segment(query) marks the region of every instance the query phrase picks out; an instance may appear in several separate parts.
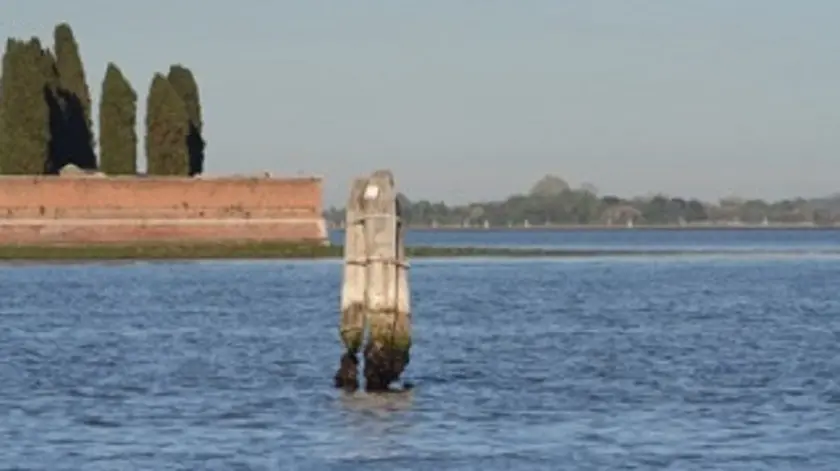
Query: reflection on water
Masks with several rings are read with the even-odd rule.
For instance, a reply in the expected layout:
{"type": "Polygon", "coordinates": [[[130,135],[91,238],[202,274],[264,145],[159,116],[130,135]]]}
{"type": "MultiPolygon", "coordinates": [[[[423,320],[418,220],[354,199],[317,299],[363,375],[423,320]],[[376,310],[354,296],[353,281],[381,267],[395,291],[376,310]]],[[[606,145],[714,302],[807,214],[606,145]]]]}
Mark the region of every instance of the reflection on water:
{"type": "Polygon", "coordinates": [[[400,442],[411,436],[412,429],[416,428],[416,423],[406,412],[410,410],[413,404],[413,391],[388,394],[373,394],[359,393],[353,394],[339,393],[339,402],[345,413],[344,420],[350,437],[355,437],[353,445],[348,453],[341,457],[342,460],[377,460],[400,455],[406,452],[400,442]]]}
{"type": "Polygon", "coordinates": [[[413,403],[413,398],[414,394],[413,390],[388,393],[371,394],[365,393],[340,393],[338,397],[340,403],[343,408],[349,411],[365,413],[375,417],[391,417],[393,412],[409,410],[413,403]]]}

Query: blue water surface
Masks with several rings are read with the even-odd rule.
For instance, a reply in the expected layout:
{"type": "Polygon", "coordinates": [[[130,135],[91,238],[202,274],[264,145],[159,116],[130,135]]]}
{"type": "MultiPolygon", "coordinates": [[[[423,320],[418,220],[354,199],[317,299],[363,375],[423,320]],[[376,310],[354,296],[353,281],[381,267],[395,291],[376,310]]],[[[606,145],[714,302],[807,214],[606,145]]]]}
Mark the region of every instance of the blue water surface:
{"type": "Polygon", "coordinates": [[[577,259],[418,259],[413,262],[414,344],[406,378],[417,386],[411,392],[391,395],[347,394],[331,389],[331,378],[341,353],[337,332],[340,275],[339,261],[260,261],[0,266],[0,469],[41,470],[524,470],[840,470],[840,257],[826,254],[781,255],[600,257],[577,259]]]}
{"type": "MultiPolygon", "coordinates": [[[[542,230],[471,229],[467,230],[421,230],[407,231],[406,245],[430,246],[571,249],[666,251],[738,251],[825,252],[840,251],[840,229],[730,229],[720,230],[698,229],[609,229],[542,230]]],[[[343,244],[344,230],[331,230],[329,239],[335,244],[343,244]]]]}

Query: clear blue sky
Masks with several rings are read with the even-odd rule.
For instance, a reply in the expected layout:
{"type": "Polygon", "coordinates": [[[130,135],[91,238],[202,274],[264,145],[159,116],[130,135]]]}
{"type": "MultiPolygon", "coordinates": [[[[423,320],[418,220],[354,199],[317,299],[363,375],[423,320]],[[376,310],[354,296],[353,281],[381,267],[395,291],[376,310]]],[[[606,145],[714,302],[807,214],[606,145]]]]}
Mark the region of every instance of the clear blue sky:
{"type": "Polygon", "coordinates": [[[393,168],[400,186],[411,198],[434,197],[454,202],[497,197],[524,190],[545,173],[555,173],[575,185],[590,181],[602,191],[631,196],[655,191],[710,199],[732,194],[770,198],[831,193],[840,190],[840,0],[658,0],[571,0],[259,1],[3,0],[0,4],[1,36],[40,36],[48,43],[55,22],[70,21],[79,42],[95,100],[107,62],[116,61],[141,94],[139,123],[145,119],[145,97],[152,75],[179,61],[193,69],[200,83],[206,127],[208,174],[269,170],[277,174],[315,173],[326,177],[328,203],[342,203],[351,176],[381,167],[393,168]]]}

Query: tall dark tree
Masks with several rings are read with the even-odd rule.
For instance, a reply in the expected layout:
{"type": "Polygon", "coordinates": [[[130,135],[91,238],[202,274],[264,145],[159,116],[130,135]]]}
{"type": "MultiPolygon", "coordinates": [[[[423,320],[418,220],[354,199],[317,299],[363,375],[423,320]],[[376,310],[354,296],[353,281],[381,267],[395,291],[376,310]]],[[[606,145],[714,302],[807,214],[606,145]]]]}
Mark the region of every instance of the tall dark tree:
{"type": "Polygon", "coordinates": [[[109,63],[103,80],[99,106],[99,124],[100,170],[109,175],[134,175],[137,171],[137,135],[136,131],[137,95],[120,69],[114,63],[109,63]]]}
{"type": "Polygon", "coordinates": [[[184,103],[189,119],[189,133],[185,142],[190,156],[190,165],[189,176],[203,173],[205,153],[205,142],[203,138],[203,125],[199,89],[192,71],[180,64],[170,66],[168,79],[184,103]]]}
{"type": "Polygon", "coordinates": [[[53,57],[41,47],[40,41],[35,37],[28,41],[8,40],[3,65],[2,93],[3,99],[3,150],[0,154],[0,167],[3,173],[17,175],[42,173],[48,162],[49,152],[51,144],[50,115],[46,97],[50,95],[57,80],[53,57]]]}
{"type": "Polygon", "coordinates": [[[2,69],[0,69],[0,174],[4,173],[5,164],[11,157],[9,150],[6,143],[6,124],[4,116],[4,109],[8,106],[7,102],[14,96],[7,88],[9,81],[6,77],[10,72],[14,59],[14,55],[17,51],[18,42],[10,38],[6,43],[2,58],[2,69]]]}
{"type": "Polygon", "coordinates": [[[42,50],[41,59],[39,63],[39,68],[42,91],[42,101],[46,111],[48,134],[47,152],[44,160],[42,169],[43,173],[50,174],[56,173],[61,167],[63,138],[66,131],[66,117],[61,104],[60,78],[59,78],[54,55],[48,50],[42,50]]]}
{"type": "MultiPolygon", "coordinates": [[[[2,174],[3,162],[5,158],[4,155],[6,152],[5,133],[4,110],[3,112],[4,105],[3,100],[2,83],[0,83],[0,174],[2,174]]],[[[2,77],[0,77],[0,81],[2,81],[2,77]]]]}
{"type": "Polygon", "coordinates": [[[161,74],[155,74],[151,83],[147,99],[147,105],[145,146],[147,162],[147,174],[156,175],[185,176],[189,175],[189,152],[184,144],[189,134],[189,118],[183,102],[173,86],[166,77],[161,74]]]}
{"type": "Polygon", "coordinates": [[[56,148],[55,163],[59,169],[68,162],[82,168],[95,169],[96,165],[92,127],[90,93],[78,45],[71,28],[67,23],[61,23],[54,28],[54,47],[56,55],[56,66],[60,79],[57,102],[64,117],[64,123],[62,129],[56,129],[56,148]]]}

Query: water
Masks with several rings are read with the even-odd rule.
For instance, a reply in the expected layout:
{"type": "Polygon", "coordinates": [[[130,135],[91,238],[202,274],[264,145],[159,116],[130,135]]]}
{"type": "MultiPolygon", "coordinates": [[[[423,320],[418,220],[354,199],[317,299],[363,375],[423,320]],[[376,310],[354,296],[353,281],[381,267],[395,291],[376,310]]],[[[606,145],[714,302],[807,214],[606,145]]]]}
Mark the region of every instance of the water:
{"type": "MultiPolygon", "coordinates": [[[[590,229],[570,230],[476,230],[421,230],[408,232],[406,241],[408,245],[430,246],[503,247],[556,249],[635,250],[653,251],[660,250],[677,250],[702,252],[723,251],[840,252],[840,229],[803,230],[799,229],[700,230],[623,230],[619,229],[609,230],[590,229]]],[[[332,243],[343,244],[344,235],[343,230],[335,230],[330,233],[332,243]]]]}
{"type": "Polygon", "coordinates": [[[55,470],[290,470],[429,470],[452,469],[508,470],[693,469],[740,470],[840,470],[840,323],[840,257],[818,254],[806,257],[775,255],[503,260],[414,260],[412,275],[415,315],[415,343],[406,376],[416,386],[413,392],[383,396],[347,395],[331,389],[331,377],[341,355],[336,331],[340,265],[334,261],[274,261],[0,266],[0,469],[55,470]]]}

